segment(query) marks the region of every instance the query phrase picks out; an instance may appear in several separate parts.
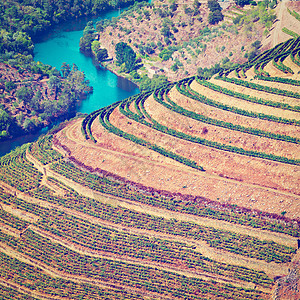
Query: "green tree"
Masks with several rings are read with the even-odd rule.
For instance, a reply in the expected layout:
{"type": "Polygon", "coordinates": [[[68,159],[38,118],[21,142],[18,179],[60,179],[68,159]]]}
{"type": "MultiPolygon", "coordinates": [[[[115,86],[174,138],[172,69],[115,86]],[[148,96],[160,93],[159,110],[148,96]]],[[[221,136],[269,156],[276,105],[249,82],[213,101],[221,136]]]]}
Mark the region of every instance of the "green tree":
{"type": "Polygon", "coordinates": [[[19,100],[25,102],[23,103],[28,104],[33,96],[33,91],[31,89],[24,86],[21,87],[21,88],[17,90],[16,95],[16,96],[19,100]]]}
{"type": "Polygon", "coordinates": [[[209,24],[216,24],[221,21],[222,21],[224,17],[220,10],[214,10],[216,11],[211,11],[208,16],[208,20],[209,24]]]}
{"type": "Polygon", "coordinates": [[[66,78],[69,74],[71,70],[71,69],[70,65],[65,63],[64,61],[61,67],[61,72],[63,77],[66,78]]]}
{"type": "Polygon", "coordinates": [[[235,4],[241,6],[248,5],[250,2],[250,0],[234,0],[235,4]]]}
{"type": "Polygon", "coordinates": [[[116,44],[115,51],[117,64],[120,65],[125,64],[125,71],[129,73],[130,72],[134,70],[136,65],[136,54],[130,46],[123,42],[118,42],[120,43],[116,44]]]}
{"type": "Polygon", "coordinates": [[[222,9],[220,5],[217,0],[208,0],[208,7],[211,12],[218,10],[221,11],[222,9]]]}

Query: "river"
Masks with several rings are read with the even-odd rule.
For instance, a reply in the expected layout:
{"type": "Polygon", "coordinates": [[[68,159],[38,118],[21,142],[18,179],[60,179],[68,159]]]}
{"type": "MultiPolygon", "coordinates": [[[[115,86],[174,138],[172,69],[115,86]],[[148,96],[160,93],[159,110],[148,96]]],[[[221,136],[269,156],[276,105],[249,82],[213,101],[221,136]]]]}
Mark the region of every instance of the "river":
{"type": "MultiPolygon", "coordinates": [[[[88,21],[92,20],[96,23],[98,20],[111,18],[119,15],[119,11],[110,11],[100,15],[98,18],[93,17],[87,18],[83,18],[67,22],[56,26],[49,32],[41,36],[35,45],[34,57],[36,61],[40,61],[60,69],[63,62],[72,65],[74,62],[80,70],[84,72],[91,85],[94,89],[92,94],[79,105],[78,111],[84,113],[90,113],[100,108],[126,98],[139,92],[137,86],[125,79],[117,76],[111,72],[101,67],[96,67],[91,58],[84,55],[79,51],[79,41],[82,35],[84,27],[88,21]]],[[[7,141],[0,143],[0,156],[4,155],[20,145],[37,140],[40,135],[47,132],[48,128],[45,128],[35,134],[31,134],[23,136],[7,141]]]]}

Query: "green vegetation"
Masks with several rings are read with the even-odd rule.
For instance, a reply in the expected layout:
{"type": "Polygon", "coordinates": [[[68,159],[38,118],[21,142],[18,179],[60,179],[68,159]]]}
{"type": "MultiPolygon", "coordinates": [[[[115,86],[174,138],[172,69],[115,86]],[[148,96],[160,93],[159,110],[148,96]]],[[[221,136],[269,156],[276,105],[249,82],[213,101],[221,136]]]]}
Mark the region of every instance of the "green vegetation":
{"type": "MultiPolygon", "coordinates": [[[[92,90],[83,72],[79,71],[76,65],[70,66],[64,63],[61,68],[62,76],[59,72],[51,70],[42,78],[47,79],[47,87],[38,81],[34,81],[27,72],[25,76],[21,75],[19,70],[24,70],[22,64],[15,65],[14,68],[7,68],[8,74],[4,73],[2,77],[6,80],[11,77],[15,77],[14,81],[5,81],[5,91],[3,96],[4,98],[13,96],[13,100],[4,100],[0,108],[0,140],[14,136],[19,134],[36,130],[52,122],[57,116],[66,115],[75,108],[76,104],[92,90]],[[18,105],[20,112],[13,117],[10,115],[18,105]],[[11,101],[14,101],[13,106],[9,105],[11,101]],[[30,110],[30,114],[26,113],[30,110]]],[[[11,63],[9,60],[4,63],[11,63]]]]}
{"type": "Polygon", "coordinates": [[[292,11],[288,8],[287,7],[288,12],[299,21],[300,21],[300,14],[298,13],[294,10],[292,11]]]}
{"type": "Polygon", "coordinates": [[[211,24],[215,24],[223,20],[224,17],[221,11],[222,10],[220,5],[217,0],[209,0],[208,3],[208,7],[210,11],[208,17],[208,23],[211,24]]]}
{"type": "Polygon", "coordinates": [[[2,157],[1,156],[0,165],[1,166],[0,173],[0,180],[16,188],[21,191],[27,191],[33,188],[38,186],[39,182],[41,179],[42,175],[37,169],[33,167],[33,164],[29,162],[26,158],[26,150],[29,145],[23,145],[23,146],[12,152],[2,157]]]}
{"type": "Polygon", "coordinates": [[[282,31],[287,34],[293,37],[294,38],[300,37],[298,36],[300,35],[295,32],[285,27],[281,29],[283,30],[282,31]]]}
{"type": "Polygon", "coordinates": [[[121,66],[121,71],[123,71],[123,70],[128,73],[134,70],[136,66],[136,55],[132,48],[130,46],[123,42],[119,42],[121,43],[116,44],[115,49],[116,57],[116,61],[117,65],[121,66]]]}
{"type": "Polygon", "coordinates": [[[62,155],[56,151],[52,149],[52,142],[53,136],[52,134],[48,134],[45,136],[40,137],[38,141],[35,143],[31,144],[28,148],[28,152],[35,158],[43,164],[45,165],[62,158],[62,155]]]}

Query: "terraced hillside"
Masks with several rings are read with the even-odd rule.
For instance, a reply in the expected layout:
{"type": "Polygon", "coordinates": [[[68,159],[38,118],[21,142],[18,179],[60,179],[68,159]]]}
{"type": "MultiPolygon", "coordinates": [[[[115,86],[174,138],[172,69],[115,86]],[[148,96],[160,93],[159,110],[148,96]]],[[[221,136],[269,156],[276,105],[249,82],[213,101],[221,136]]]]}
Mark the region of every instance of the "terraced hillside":
{"type": "Polygon", "coordinates": [[[1,251],[0,286],[4,299],[268,299],[276,295],[283,299],[282,285],[291,299],[298,299],[297,289],[291,289],[288,285],[291,277],[296,285],[299,259],[300,218],[299,195],[299,152],[300,38],[296,38],[264,53],[248,64],[233,70],[227,70],[208,80],[192,77],[151,92],[140,94],[94,112],[85,118],[75,119],[33,144],[26,145],[3,157],[0,162],[0,247],[1,251]]]}

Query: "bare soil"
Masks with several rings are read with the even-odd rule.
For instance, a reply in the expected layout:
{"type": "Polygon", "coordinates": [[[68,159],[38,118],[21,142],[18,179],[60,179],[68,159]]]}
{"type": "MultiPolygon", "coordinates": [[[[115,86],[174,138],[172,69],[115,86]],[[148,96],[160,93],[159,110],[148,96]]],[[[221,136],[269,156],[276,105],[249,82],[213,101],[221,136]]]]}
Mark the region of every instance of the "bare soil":
{"type": "MultiPolygon", "coordinates": [[[[80,161],[84,161],[85,165],[110,171],[120,176],[153,188],[175,192],[180,192],[184,194],[199,195],[217,201],[236,204],[243,207],[254,208],[269,212],[274,212],[279,214],[283,211],[287,212],[287,216],[294,218],[300,215],[299,200],[297,196],[292,194],[268,188],[261,187],[232,179],[211,175],[206,172],[200,172],[192,169],[180,164],[180,168],[175,168],[167,164],[153,161],[149,166],[149,157],[145,157],[148,163],[137,162],[136,157],[142,154],[134,153],[135,146],[131,148],[132,154],[127,156],[124,160],[123,151],[125,145],[128,152],[128,141],[110,134],[103,135],[101,131],[101,143],[112,142],[112,136],[116,150],[108,157],[109,163],[107,163],[105,149],[100,145],[91,147],[90,141],[79,145],[73,138],[73,133],[66,136],[66,132],[73,132],[80,137],[81,133],[81,120],[79,119],[66,127],[64,131],[59,132],[57,136],[62,144],[67,146],[71,151],[71,155],[80,161]]],[[[264,174],[262,173],[260,169],[257,174],[264,174]]],[[[98,121],[95,121],[99,129],[98,121]]],[[[96,129],[93,124],[92,130],[96,129]]]]}
{"type": "Polygon", "coordinates": [[[153,97],[149,97],[145,103],[146,110],[151,116],[153,118],[161,124],[168,127],[184,133],[194,137],[200,137],[212,141],[237,147],[247,150],[252,150],[287,157],[291,157],[296,159],[300,158],[300,153],[298,153],[299,146],[296,144],[270,139],[220,127],[207,124],[184,116],[178,113],[171,111],[153,99],[153,97]]]}
{"type": "Polygon", "coordinates": [[[288,125],[249,117],[240,115],[227,111],[222,110],[205,104],[203,104],[198,101],[192,99],[181,94],[177,90],[175,86],[169,93],[169,95],[175,103],[184,108],[188,110],[193,111],[197,113],[202,114],[211,118],[220,120],[228,122],[246,127],[250,127],[259,129],[267,131],[278,134],[288,135],[294,137],[298,137],[299,133],[299,127],[292,125],[288,125]]]}
{"type": "MultiPolygon", "coordinates": [[[[292,119],[300,120],[300,113],[272,107],[264,105],[254,103],[237,98],[220,93],[221,92],[214,91],[197,83],[196,81],[193,81],[190,87],[195,91],[200,94],[205,96],[208,98],[226,105],[233,106],[247,111],[269,115],[273,115],[274,116],[294,120],[292,119]]],[[[236,85],[230,83],[224,82],[220,82],[219,80],[211,79],[212,83],[218,84],[229,89],[235,89],[236,85]]],[[[239,88],[238,86],[237,90],[242,92],[245,87],[239,88]]]]}

